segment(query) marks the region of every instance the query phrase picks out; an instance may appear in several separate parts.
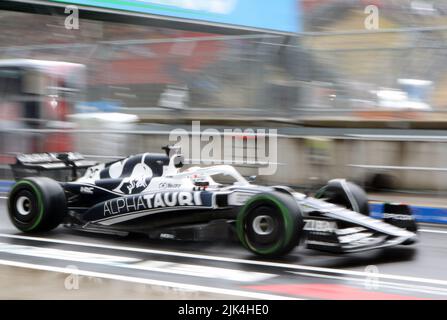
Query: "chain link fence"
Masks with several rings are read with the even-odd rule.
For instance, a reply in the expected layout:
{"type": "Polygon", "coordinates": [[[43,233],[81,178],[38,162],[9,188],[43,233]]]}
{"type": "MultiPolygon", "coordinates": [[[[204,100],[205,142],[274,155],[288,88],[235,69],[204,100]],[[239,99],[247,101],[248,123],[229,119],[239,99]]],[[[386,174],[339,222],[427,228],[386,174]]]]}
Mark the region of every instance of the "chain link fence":
{"type": "MultiPolygon", "coordinates": [[[[85,64],[88,72],[86,92],[82,106],[108,106],[130,108],[135,113],[157,113],[160,109],[195,110],[212,115],[214,110],[226,110],[227,115],[254,114],[260,111],[266,116],[299,116],[308,113],[348,115],[357,111],[397,110],[442,111],[447,103],[444,87],[447,83],[445,42],[447,33],[445,27],[396,28],[391,32],[357,30],[350,32],[322,31],[305,33],[296,37],[263,35],[225,36],[100,21],[81,20],[79,30],[67,30],[63,27],[64,17],[2,11],[0,15],[0,27],[7,32],[1,33],[0,59],[14,59],[18,58],[66,61],[85,64]]],[[[346,15],[331,20],[336,28],[338,21],[350,21],[357,27],[361,26],[364,13],[351,9],[346,15]]],[[[395,15],[384,26],[397,27],[399,18],[395,15]]]]}

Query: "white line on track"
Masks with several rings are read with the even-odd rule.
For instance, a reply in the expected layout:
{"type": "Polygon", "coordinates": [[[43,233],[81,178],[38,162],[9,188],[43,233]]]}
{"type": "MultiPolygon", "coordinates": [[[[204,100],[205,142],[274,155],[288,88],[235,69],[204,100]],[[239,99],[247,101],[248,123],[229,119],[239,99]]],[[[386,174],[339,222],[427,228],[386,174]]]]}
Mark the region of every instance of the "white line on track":
{"type": "Polygon", "coordinates": [[[425,229],[421,229],[418,231],[422,232],[429,233],[446,234],[447,234],[447,231],[443,230],[426,229],[425,229]]]}
{"type": "MultiPolygon", "coordinates": [[[[44,242],[88,247],[106,249],[126,251],[143,253],[187,258],[205,260],[225,262],[241,264],[246,264],[260,266],[273,267],[287,269],[302,270],[325,273],[349,275],[363,277],[370,277],[371,273],[367,272],[348,270],[329,268],[290,264],[273,262],[250,260],[217,256],[194,254],[168,251],[138,248],[123,246],[107,245],[83,242],[63,240],[45,238],[6,234],[0,234],[0,237],[25,240],[38,241],[44,242]]],[[[424,283],[447,286],[447,280],[443,280],[388,274],[384,274],[376,273],[373,277],[401,281],[424,283]]]]}
{"type": "Polygon", "coordinates": [[[293,298],[285,296],[274,295],[254,292],[239,290],[227,289],[195,285],[157,280],[119,275],[115,274],[102,273],[76,269],[65,268],[43,265],[20,262],[8,260],[0,260],[0,265],[25,268],[44,271],[56,272],[66,274],[73,274],[90,277],[95,277],[99,278],[143,284],[168,287],[194,291],[205,292],[215,294],[256,299],[269,300],[304,300],[297,298],[293,298]]]}
{"type": "Polygon", "coordinates": [[[213,267],[163,261],[159,260],[145,261],[141,259],[128,257],[121,255],[110,255],[58,249],[41,247],[2,243],[0,241],[0,253],[4,253],[17,255],[60,260],[67,261],[71,261],[123,268],[134,270],[142,270],[163,273],[194,277],[211,278],[216,278],[222,280],[241,282],[261,282],[278,276],[279,275],[240,270],[236,269],[213,267]]]}

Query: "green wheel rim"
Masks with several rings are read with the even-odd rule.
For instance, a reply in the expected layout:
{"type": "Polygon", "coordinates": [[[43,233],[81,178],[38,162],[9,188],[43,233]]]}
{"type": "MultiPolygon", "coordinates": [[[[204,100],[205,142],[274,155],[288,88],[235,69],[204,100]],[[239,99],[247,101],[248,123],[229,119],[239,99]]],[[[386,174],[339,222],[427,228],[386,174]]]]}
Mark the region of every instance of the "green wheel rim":
{"type": "Polygon", "coordinates": [[[236,222],[236,227],[238,236],[243,245],[247,248],[257,253],[266,255],[274,253],[281,248],[284,244],[289,242],[293,235],[293,223],[292,218],[286,206],[276,198],[272,196],[266,195],[260,195],[254,197],[247,202],[241,210],[240,214],[236,222]],[[252,203],[260,200],[266,200],[276,205],[280,212],[283,217],[284,222],[285,234],[285,238],[279,241],[270,248],[262,249],[257,249],[252,246],[246,238],[243,220],[247,214],[247,210],[252,203]]]}
{"type": "Polygon", "coordinates": [[[38,215],[36,220],[33,224],[33,225],[28,228],[24,229],[24,231],[31,231],[37,227],[40,223],[42,219],[44,210],[43,206],[42,197],[40,190],[31,182],[26,180],[20,180],[15,186],[11,193],[11,194],[14,192],[16,188],[22,185],[26,185],[30,187],[35,193],[37,197],[38,203],[38,215]]]}

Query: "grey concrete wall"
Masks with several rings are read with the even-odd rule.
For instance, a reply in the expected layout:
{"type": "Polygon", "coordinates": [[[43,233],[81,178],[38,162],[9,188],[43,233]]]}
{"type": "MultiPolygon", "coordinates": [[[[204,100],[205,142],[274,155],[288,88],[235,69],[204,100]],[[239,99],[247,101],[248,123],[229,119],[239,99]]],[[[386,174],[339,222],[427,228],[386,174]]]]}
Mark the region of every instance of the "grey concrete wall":
{"type": "MultiPolygon", "coordinates": [[[[278,168],[276,174],[269,176],[258,176],[258,182],[273,184],[278,183],[289,185],[306,187],[323,184],[330,179],[343,177],[367,185],[374,174],[385,174],[393,177],[393,187],[398,189],[447,191],[447,172],[426,170],[420,171],[411,169],[405,170],[370,168],[357,168],[349,165],[388,166],[409,167],[447,168],[447,143],[439,142],[378,141],[367,141],[343,139],[329,140],[324,141],[324,156],[317,161],[312,156],[309,145],[309,139],[285,137],[278,137],[278,168]]],[[[119,155],[126,155],[144,152],[160,152],[160,147],[169,143],[168,134],[102,134],[82,133],[77,135],[77,150],[84,154],[119,155]]],[[[255,167],[237,166],[243,175],[257,175],[258,171],[255,167]]]]}

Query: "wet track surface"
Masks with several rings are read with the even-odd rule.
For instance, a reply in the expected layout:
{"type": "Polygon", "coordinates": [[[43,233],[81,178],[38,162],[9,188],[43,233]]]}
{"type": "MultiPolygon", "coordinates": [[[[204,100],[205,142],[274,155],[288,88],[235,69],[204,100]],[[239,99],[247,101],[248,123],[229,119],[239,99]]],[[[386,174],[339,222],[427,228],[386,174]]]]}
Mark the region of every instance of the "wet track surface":
{"type": "Polygon", "coordinates": [[[262,260],[252,255],[236,242],[214,243],[204,242],[200,243],[150,240],[142,236],[121,237],[80,232],[61,227],[51,233],[30,235],[18,232],[8,220],[4,198],[0,202],[0,265],[65,273],[70,274],[75,267],[79,274],[115,280],[176,288],[234,297],[261,299],[301,298],[308,299],[405,299],[425,298],[447,299],[447,228],[440,226],[421,226],[420,241],[415,246],[403,246],[360,253],[343,255],[326,254],[299,247],[285,258],[277,260],[262,260]]]}

